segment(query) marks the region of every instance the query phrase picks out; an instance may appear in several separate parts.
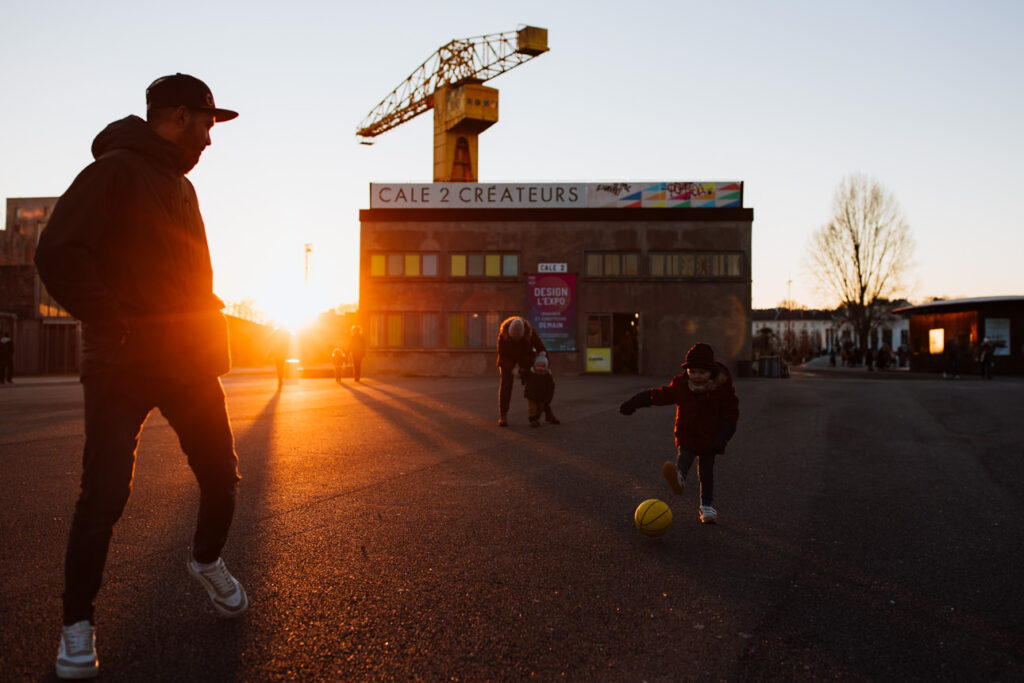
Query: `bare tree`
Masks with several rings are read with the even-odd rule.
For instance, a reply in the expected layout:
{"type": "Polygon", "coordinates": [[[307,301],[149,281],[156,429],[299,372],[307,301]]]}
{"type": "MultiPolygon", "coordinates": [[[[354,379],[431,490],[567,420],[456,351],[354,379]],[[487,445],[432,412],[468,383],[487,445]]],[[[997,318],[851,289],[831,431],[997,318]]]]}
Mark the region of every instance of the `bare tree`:
{"type": "Polygon", "coordinates": [[[870,332],[889,311],[886,302],[898,292],[911,265],[914,241],[895,196],[874,179],[861,175],[851,175],[842,180],[834,194],[832,219],[812,234],[806,255],[813,274],[824,291],[838,299],[839,307],[854,329],[861,348],[866,348],[870,332]]]}

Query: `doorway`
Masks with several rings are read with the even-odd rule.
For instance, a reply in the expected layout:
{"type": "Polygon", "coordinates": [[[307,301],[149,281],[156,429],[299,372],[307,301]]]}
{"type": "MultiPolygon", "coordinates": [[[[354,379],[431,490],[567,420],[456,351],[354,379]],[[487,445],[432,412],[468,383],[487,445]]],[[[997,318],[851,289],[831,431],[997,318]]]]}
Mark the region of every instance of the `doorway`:
{"type": "Polygon", "coordinates": [[[638,374],[640,367],[640,313],[596,313],[587,315],[586,340],[586,372],[626,374],[638,374]]]}

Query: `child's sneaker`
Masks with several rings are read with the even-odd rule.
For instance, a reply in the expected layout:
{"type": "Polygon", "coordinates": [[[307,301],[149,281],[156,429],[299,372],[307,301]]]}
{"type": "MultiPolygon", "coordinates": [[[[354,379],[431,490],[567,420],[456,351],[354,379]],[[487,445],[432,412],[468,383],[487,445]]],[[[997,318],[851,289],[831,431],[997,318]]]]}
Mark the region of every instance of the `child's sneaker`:
{"type": "Polygon", "coordinates": [[[670,487],[675,494],[679,495],[683,493],[685,485],[685,480],[678,471],[676,465],[668,461],[663,464],[662,472],[663,476],[670,487]]]}
{"type": "Polygon", "coordinates": [[[554,413],[549,410],[545,415],[545,421],[551,424],[556,425],[561,424],[559,419],[555,415],[554,413]]]}
{"type": "Polygon", "coordinates": [[[705,505],[701,504],[699,508],[700,521],[705,524],[712,524],[716,523],[717,517],[717,512],[713,506],[709,505],[705,505]]]}
{"type": "Polygon", "coordinates": [[[534,418],[530,418],[529,421],[531,428],[538,428],[540,425],[539,419],[534,418]]]}
{"type": "Polygon", "coordinates": [[[88,620],[82,620],[71,625],[62,627],[62,634],[55,666],[57,676],[62,679],[84,679],[97,677],[98,671],[98,660],[95,648],[95,629],[88,620]]]}
{"type": "Polygon", "coordinates": [[[227,617],[237,617],[246,611],[248,607],[247,595],[238,581],[231,575],[222,559],[218,558],[215,562],[202,568],[190,554],[187,564],[188,570],[205,588],[214,606],[221,615],[227,617]]]}

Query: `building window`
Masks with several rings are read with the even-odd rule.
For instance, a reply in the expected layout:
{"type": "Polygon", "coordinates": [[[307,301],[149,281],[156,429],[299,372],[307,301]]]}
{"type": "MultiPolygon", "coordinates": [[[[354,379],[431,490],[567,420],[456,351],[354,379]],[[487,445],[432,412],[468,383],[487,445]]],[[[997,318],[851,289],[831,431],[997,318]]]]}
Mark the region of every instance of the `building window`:
{"type": "Polygon", "coordinates": [[[648,256],[650,277],[682,278],[691,277],[738,277],[742,275],[741,254],[737,252],[651,252],[648,256]]]}
{"type": "Polygon", "coordinates": [[[421,329],[418,313],[405,313],[403,317],[403,346],[415,348],[421,346],[421,329]]]}
{"type": "Polygon", "coordinates": [[[484,347],[486,325],[488,314],[481,312],[454,312],[448,314],[448,346],[454,348],[480,348],[484,347]]]}
{"type": "Polygon", "coordinates": [[[517,313],[507,312],[487,311],[489,312],[454,312],[448,314],[448,346],[455,348],[483,348],[496,346],[501,323],[508,317],[517,313]]]}
{"type": "Polygon", "coordinates": [[[369,346],[376,348],[434,348],[439,346],[439,313],[401,312],[389,312],[387,313],[374,313],[369,315],[369,346]]]}
{"type": "Polygon", "coordinates": [[[929,353],[935,355],[944,353],[944,328],[935,328],[929,330],[929,353]]]}
{"type": "Polygon", "coordinates": [[[451,312],[447,313],[427,312],[392,312],[372,313],[369,317],[369,343],[371,347],[388,349],[463,348],[475,349],[496,346],[500,325],[505,318],[516,313],[490,311],[486,312],[451,312]]]}
{"type": "Polygon", "coordinates": [[[437,313],[424,313],[420,315],[421,327],[421,342],[423,347],[428,348],[435,348],[440,346],[440,315],[437,313]]]}
{"type": "Polygon", "coordinates": [[[487,312],[485,320],[485,345],[491,347],[495,347],[497,342],[500,325],[504,318],[497,312],[487,312]]]}
{"type": "Polygon", "coordinates": [[[386,253],[372,253],[370,259],[370,273],[372,277],[436,277],[438,273],[438,255],[430,253],[398,252],[390,252],[386,253]]]}
{"type": "Polygon", "coordinates": [[[40,317],[48,317],[71,318],[70,314],[61,306],[53,298],[45,288],[45,286],[40,286],[40,295],[38,311],[40,317]]]}
{"type": "Polygon", "coordinates": [[[519,275],[519,254],[499,253],[460,253],[458,254],[450,254],[450,277],[515,277],[519,275]]]}
{"type": "Polygon", "coordinates": [[[465,347],[466,343],[465,324],[465,314],[461,313],[448,313],[448,346],[458,348],[465,347]]]}
{"type": "Polygon", "coordinates": [[[592,277],[629,277],[639,275],[639,253],[633,252],[586,252],[585,257],[585,275],[592,277]]]}
{"type": "Polygon", "coordinates": [[[386,346],[392,348],[401,347],[404,341],[402,331],[403,315],[400,313],[389,313],[387,316],[387,328],[386,346]]]}

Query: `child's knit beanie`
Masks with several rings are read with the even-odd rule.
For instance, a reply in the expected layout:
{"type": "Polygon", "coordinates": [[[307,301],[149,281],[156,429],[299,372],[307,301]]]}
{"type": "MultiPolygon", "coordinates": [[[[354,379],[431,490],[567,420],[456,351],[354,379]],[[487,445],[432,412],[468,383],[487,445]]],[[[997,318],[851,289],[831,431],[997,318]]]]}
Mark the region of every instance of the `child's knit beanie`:
{"type": "Polygon", "coordinates": [[[712,347],[705,343],[696,343],[687,352],[684,363],[682,365],[683,369],[693,368],[709,370],[713,370],[716,366],[712,347]]]}

